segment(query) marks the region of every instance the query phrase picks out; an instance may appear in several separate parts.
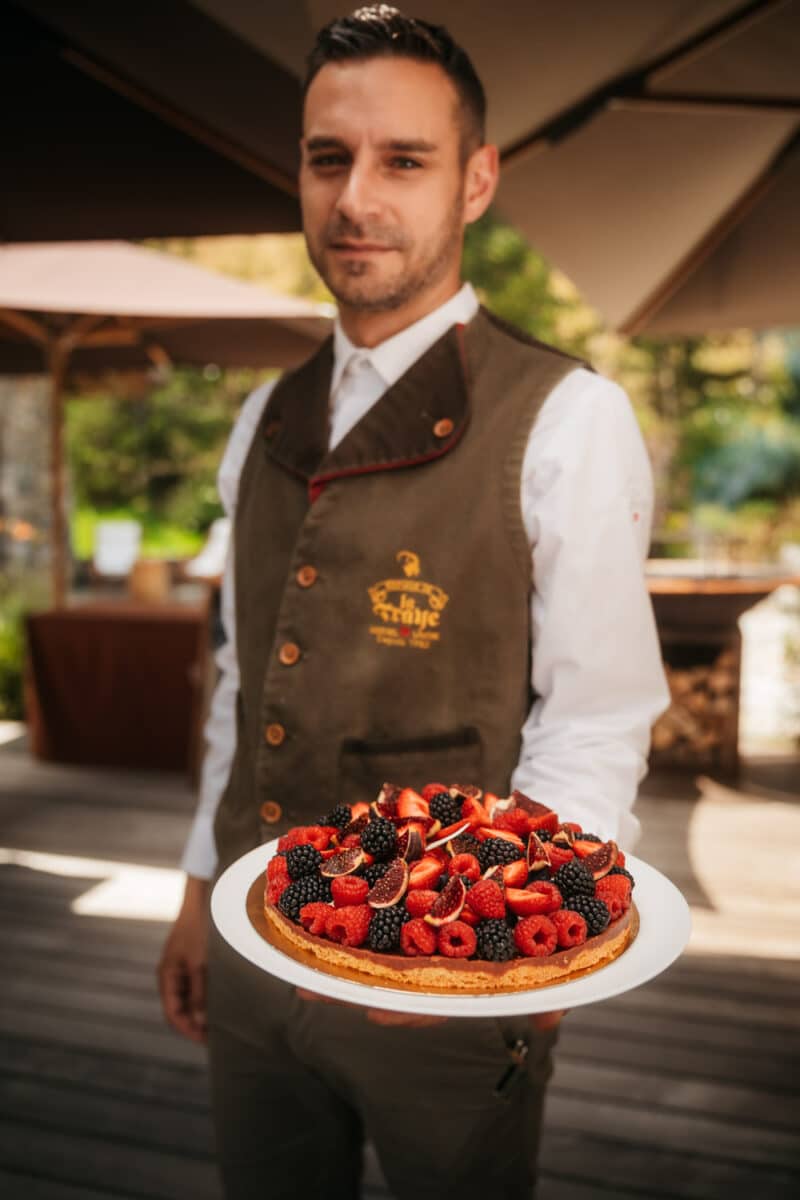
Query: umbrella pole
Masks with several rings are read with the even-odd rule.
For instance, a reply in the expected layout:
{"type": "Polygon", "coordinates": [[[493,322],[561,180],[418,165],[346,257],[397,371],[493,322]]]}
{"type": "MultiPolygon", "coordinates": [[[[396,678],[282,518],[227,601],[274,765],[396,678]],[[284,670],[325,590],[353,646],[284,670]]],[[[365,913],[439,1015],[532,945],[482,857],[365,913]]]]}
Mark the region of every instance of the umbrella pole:
{"type": "Polygon", "coordinates": [[[63,395],[68,353],[57,341],[51,344],[49,353],[50,379],[50,454],[51,476],[51,527],[50,534],[52,603],[57,609],[64,606],[67,590],[67,545],[64,489],[64,465],[63,438],[64,410],[63,395]]]}

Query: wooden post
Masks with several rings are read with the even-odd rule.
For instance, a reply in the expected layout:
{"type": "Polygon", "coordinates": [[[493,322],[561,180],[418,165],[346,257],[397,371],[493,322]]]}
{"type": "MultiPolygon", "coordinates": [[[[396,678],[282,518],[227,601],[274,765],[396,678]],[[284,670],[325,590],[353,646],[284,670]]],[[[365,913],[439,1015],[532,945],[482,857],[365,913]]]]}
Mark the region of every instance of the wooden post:
{"type": "Polygon", "coordinates": [[[68,356],[68,351],[55,340],[50,347],[48,356],[51,376],[50,407],[51,521],[50,541],[51,559],[52,603],[57,608],[64,606],[68,588],[67,572],[68,556],[64,487],[64,413],[63,394],[68,356]]]}

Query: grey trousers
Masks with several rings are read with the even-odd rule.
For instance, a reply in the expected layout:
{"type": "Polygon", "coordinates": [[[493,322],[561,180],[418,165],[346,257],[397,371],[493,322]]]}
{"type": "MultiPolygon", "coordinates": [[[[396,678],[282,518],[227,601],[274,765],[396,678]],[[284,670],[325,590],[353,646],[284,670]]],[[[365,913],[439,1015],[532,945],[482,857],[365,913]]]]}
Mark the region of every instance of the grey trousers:
{"type": "Polygon", "coordinates": [[[209,969],[209,1041],[212,1095],[219,1162],[227,1200],[288,1200],[300,1195],[308,1200],[357,1200],[360,1194],[361,1155],[365,1136],[373,1143],[395,1200],[532,1200],[545,1088],[550,1072],[555,1033],[538,1034],[524,1020],[456,1019],[426,1028],[383,1027],[370,1022],[360,1008],[300,1000],[293,989],[251,966],[213,934],[209,969]],[[530,1047],[525,1065],[516,1068],[509,1049],[519,1037],[530,1047]]]}

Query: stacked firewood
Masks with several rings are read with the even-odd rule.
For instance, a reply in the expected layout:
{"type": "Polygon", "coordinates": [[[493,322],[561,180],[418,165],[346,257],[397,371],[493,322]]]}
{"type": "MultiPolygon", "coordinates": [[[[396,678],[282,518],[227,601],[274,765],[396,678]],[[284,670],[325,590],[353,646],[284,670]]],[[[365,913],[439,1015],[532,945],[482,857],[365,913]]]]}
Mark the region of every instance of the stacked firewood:
{"type": "Polygon", "coordinates": [[[738,711],[739,666],[736,650],[726,649],[710,664],[678,668],[664,664],[671,695],[671,705],[655,724],[652,733],[652,751],[654,757],[663,761],[682,762],[709,762],[736,745],[736,727],[738,711]]]}

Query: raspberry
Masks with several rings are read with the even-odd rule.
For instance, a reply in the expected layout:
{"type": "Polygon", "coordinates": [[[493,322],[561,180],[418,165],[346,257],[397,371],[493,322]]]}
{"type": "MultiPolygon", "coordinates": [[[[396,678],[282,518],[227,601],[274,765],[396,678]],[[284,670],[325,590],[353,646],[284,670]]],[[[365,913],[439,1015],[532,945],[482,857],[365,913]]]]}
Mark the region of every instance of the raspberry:
{"type": "Polygon", "coordinates": [[[573,850],[551,843],[548,849],[551,871],[554,872],[567,863],[575,857],[573,850]]]}
{"type": "Polygon", "coordinates": [[[621,865],[620,861],[621,853],[617,859],[617,863],[611,870],[606,878],[618,876],[623,876],[629,880],[632,888],[635,886],[635,881],[633,875],[621,865]]]}
{"type": "Polygon", "coordinates": [[[327,935],[331,940],[347,946],[357,947],[366,941],[372,915],[372,911],[366,904],[345,906],[329,910],[326,922],[325,930],[327,935]]]}
{"type": "Polygon", "coordinates": [[[477,939],[474,929],[460,920],[456,920],[440,927],[438,934],[438,950],[444,957],[463,958],[469,957],[476,951],[477,939]]]}
{"type": "Polygon", "coordinates": [[[504,894],[499,885],[491,879],[477,881],[468,892],[467,901],[470,908],[482,918],[504,918],[506,910],[504,894]]]}
{"type": "Polygon", "coordinates": [[[515,944],[523,955],[537,957],[546,956],[552,954],[556,947],[558,942],[556,927],[548,917],[543,915],[532,915],[521,919],[514,928],[513,935],[515,944]]]}
{"type": "Polygon", "coordinates": [[[464,876],[473,881],[479,880],[481,876],[481,869],[479,861],[474,855],[467,853],[455,854],[448,865],[448,872],[451,876],[458,874],[464,876]]]}
{"type": "Polygon", "coordinates": [[[286,858],[281,855],[275,855],[269,862],[267,868],[267,878],[269,882],[278,882],[282,881],[288,884],[290,880],[286,858]]]}
{"type": "Polygon", "coordinates": [[[548,915],[558,910],[563,904],[562,894],[557,886],[553,882],[541,880],[529,884],[525,890],[533,895],[537,902],[537,907],[531,910],[531,913],[548,915]]]}
{"type": "Polygon", "coordinates": [[[631,886],[629,880],[621,875],[610,877],[605,877],[597,882],[595,890],[596,898],[604,902],[608,908],[610,919],[615,920],[627,910],[631,901],[631,886]]]}
{"type": "Polygon", "coordinates": [[[429,911],[438,897],[438,892],[427,889],[415,889],[407,892],[405,900],[406,908],[412,918],[421,918],[429,911]]]}
{"type": "Polygon", "coordinates": [[[563,909],[550,915],[550,919],[556,930],[559,948],[567,948],[579,945],[586,941],[587,935],[587,926],[584,917],[577,913],[567,909],[563,909]]]}
{"type": "Polygon", "coordinates": [[[328,915],[332,912],[330,905],[322,902],[312,902],[300,908],[300,922],[305,930],[315,935],[325,934],[328,915]]]}
{"type": "Polygon", "coordinates": [[[335,907],[340,908],[346,906],[358,905],[364,902],[371,887],[365,878],[353,875],[346,875],[333,878],[331,884],[331,891],[335,907]]]}
{"type": "Polygon", "coordinates": [[[400,934],[401,950],[408,956],[431,955],[435,952],[437,940],[435,930],[421,918],[416,918],[402,926],[400,934]]]}
{"type": "Polygon", "coordinates": [[[266,901],[274,905],[277,905],[282,895],[289,885],[288,877],[285,879],[281,877],[267,883],[265,895],[266,901]]]}

